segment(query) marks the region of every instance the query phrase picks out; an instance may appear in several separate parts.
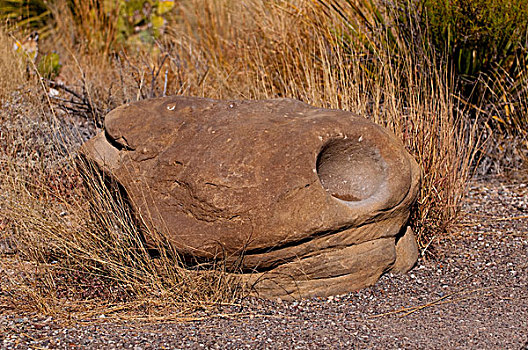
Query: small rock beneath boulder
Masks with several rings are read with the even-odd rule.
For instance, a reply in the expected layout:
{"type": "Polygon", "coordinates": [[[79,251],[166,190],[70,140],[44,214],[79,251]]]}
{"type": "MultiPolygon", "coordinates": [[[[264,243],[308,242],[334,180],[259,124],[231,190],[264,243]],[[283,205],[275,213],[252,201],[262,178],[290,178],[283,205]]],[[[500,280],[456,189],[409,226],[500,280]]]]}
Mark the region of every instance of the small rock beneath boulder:
{"type": "Polygon", "coordinates": [[[407,227],[405,234],[401,237],[397,239],[396,244],[396,260],[391,270],[392,272],[399,273],[405,273],[412,269],[416,263],[418,258],[419,254],[418,246],[416,240],[413,230],[409,227],[407,227]]]}

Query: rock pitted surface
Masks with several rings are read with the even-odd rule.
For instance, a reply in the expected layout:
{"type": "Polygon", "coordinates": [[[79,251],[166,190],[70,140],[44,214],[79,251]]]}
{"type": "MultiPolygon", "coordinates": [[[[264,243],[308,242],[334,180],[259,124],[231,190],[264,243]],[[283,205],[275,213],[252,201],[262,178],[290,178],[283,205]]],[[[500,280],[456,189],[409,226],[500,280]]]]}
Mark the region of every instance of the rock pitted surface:
{"type": "Polygon", "coordinates": [[[105,130],[86,143],[81,150],[82,154],[121,184],[126,191],[134,213],[142,218],[150,232],[163,232],[183,256],[204,260],[222,259],[239,269],[241,277],[261,296],[282,298],[336,295],[373,284],[385,271],[407,272],[417,260],[417,249],[413,232],[406,227],[410,210],[419,190],[420,172],[417,164],[395,137],[383,128],[350,112],[316,108],[295,100],[285,99],[258,101],[224,101],[187,97],[166,97],[124,105],[109,113],[105,120],[105,130]]]}

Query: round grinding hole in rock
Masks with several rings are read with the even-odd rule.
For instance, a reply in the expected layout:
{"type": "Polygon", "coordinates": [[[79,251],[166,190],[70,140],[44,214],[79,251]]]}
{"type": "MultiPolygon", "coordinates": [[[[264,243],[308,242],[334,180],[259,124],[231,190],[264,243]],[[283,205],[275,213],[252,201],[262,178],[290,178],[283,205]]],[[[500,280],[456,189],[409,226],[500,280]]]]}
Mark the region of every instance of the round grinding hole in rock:
{"type": "Polygon", "coordinates": [[[329,141],[322,149],[318,155],[316,169],[323,188],[333,196],[345,201],[362,201],[374,195],[386,179],[386,165],[384,161],[381,157],[377,148],[370,144],[360,138],[355,140],[347,139],[338,139],[329,141]]]}

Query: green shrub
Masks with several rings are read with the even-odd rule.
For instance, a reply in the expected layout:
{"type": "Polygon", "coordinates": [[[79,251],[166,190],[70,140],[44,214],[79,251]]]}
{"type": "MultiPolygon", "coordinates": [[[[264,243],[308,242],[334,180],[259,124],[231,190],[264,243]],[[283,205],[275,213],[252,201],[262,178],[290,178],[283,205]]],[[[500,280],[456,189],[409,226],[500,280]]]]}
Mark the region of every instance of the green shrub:
{"type": "Polygon", "coordinates": [[[528,3],[524,0],[425,0],[421,11],[422,27],[427,30],[431,41],[438,53],[447,55],[450,66],[457,78],[458,84],[457,92],[474,110],[478,108],[487,115],[495,132],[517,135],[525,138],[528,134],[528,118],[525,113],[528,104],[524,98],[528,90],[527,80],[528,48],[528,3]]]}
{"type": "Polygon", "coordinates": [[[457,73],[474,78],[481,72],[488,73],[500,67],[511,74],[516,70],[525,69],[520,64],[528,55],[527,47],[528,3],[524,0],[425,0],[422,14],[425,26],[430,30],[432,41],[437,50],[448,54],[457,73]]]}

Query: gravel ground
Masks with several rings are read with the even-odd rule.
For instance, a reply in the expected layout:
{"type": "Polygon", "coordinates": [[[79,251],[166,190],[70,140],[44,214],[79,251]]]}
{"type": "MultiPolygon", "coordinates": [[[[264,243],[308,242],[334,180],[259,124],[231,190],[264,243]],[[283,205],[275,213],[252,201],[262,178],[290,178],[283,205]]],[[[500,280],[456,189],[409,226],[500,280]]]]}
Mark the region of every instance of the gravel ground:
{"type": "Polygon", "coordinates": [[[35,318],[12,315],[0,316],[0,348],[7,349],[40,348],[133,349],[244,349],[314,349],[321,348],[340,349],[359,348],[392,349],[528,349],[528,188],[526,180],[495,178],[473,182],[465,204],[466,215],[455,235],[437,245],[435,260],[421,260],[416,268],[404,276],[385,276],[373,287],[341,296],[292,302],[262,300],[254,298],[243,299],[236,305],[224,306],[214,315],[204,315],[188,322],[159,322],[117,321],[102,317],[88,322],[63,323],[49,318],[35,318]]]}

